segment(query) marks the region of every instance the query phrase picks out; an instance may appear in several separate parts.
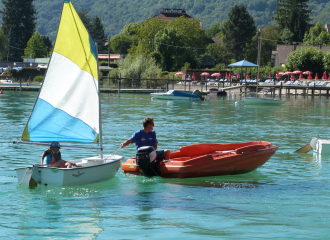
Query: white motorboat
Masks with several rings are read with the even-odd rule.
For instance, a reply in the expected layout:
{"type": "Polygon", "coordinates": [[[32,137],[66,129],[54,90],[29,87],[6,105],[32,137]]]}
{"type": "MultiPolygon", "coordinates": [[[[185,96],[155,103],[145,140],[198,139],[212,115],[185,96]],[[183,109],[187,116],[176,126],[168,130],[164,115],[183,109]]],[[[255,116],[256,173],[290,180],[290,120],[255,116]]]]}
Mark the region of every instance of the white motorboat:
{"type": "Polygon", "coordinates": [[[168,92],[164,93],[151,93],[151,97],[155,99],[159,99],[176,100],[202,100],[204,99],[201,95],[199,90],[195,89],[192,94],[190,93],[186,93],[181,91],[173,90],[169,90],[168,92]]]}
{"type": "Polygon", "coordinates": [[[281,105],[285,103],[287,101],[281,100],[267,98],[251,97],[246,97],[244,100],[245,104],[250,105],[281,105]]]}
{"type": "Polygon", "coordinates": [[[55,141],[74,144],[70,146],[61,145],[64,147],[71,147],[85,149],[100,149],[100,155],[69,161],[75,163],[80,167],[68,168],[56,168],[51,165],[44,165],[36,164],[31,167],[20,167],[16,169],[19,184],[58,186],[66,186],[79,185],[100,182],[113,178],[117,172],[123,157],[116,155],[103,155],[102,129],[100,95],[97,48],[87,31],[70,1],[65,1],[64,4],[54,49],[36,102],[21,138],[17,143],[49,146],[51,142],[55,141]],[[80,147],[81,144],[96,144],[99,143],[99,147],[80,147]]]}

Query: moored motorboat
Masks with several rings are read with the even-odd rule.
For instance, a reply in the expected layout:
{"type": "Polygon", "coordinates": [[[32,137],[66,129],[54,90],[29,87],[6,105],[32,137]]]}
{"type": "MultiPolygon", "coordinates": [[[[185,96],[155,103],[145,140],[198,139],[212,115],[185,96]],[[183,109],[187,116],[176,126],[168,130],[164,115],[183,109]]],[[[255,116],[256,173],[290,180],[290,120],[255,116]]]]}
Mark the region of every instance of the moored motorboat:
{"type": "Polygon", "coordinates": [[[245,104],[250,105],[281,105],[285,103],[287,101],[282,100],[266,98],[252,97],[246,97],[244,100],[245,104]]]}
{"type": "MultiPolygon", "coordinates": [[[[273,146],[270,142],[258,141],[254,142],[236,143],[227,144],[207,143],[191,145],[182,147],[176,151],[171,152],[169,161],[164,160],[158,163],[152,170],[155,174],[165,178],[186,178],[210,176],[220,175],[239,174],[250,172],[261,166],[270,159],[273,154],[278,150],[278,146],[273,146]]],[[[136,158],[131,158],[122,164],[122,169],[125,173],[138,175],[142,175],[143,169],[139,169],[143,164],[137,162],[136,158]]],[[[139,157],[138,161],[141,161],[139,157]]]]}
{"type": "Polygon", "coordinates": [[[203,100],[203,98],[200,93],[200,91],[196,89],[196,90],[193,91],[193,93],[188,93],[180,91],[174,90],[169,90],[168,92],[164,93],[151,93],[151,97],[157,99],[177,100],[203,100]]]}

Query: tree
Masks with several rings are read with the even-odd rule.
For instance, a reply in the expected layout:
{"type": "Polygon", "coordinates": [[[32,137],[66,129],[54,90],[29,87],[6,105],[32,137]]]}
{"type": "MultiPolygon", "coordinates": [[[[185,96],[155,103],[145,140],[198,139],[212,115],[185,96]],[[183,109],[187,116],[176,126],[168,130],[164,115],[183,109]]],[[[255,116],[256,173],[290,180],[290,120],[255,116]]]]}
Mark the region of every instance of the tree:
{"type": "MultiPolygon", "coordinates": [[[[270,62],[272,51],[275,50],[277,45],[277,41],[281,41],[281,36],[277,27],[275,26],[270,25],[260,28],[260,42],[261,46],[260,57],[260,66],[265,66],[269,64],[270,62]]],[[[245,53],[245,59],[252,62],[257,62],[257,57],[258,51],[257,47],[258,43],[258,38],[257,33],[253,38],[252,42],[248,43],[247,44],[247,49],[245,53]]]]}
{"type": "Polygon", "coordinates": [[[223,40],[224,42],[231,51],[233,51],[236,60],[243,58],[244,54],[246,50],[246,43],[251,42],[253,37],[256,33],[256,28],[254,20],[252,16],[248,12],[244,5],[235,5],[231,10],[229,14],[228,13],[229,20],[225,22],[223,28],[223,32],[225,36],[223,40]]]}
{"type": "Polygon", "coordinates": [[[177,29],[173,27],[167,26],[162,30],[157,33],[155,37],[155,48],[162,56],[162,68],[166,70],[166,71],[170,71],[173,67],[178,68],[180,68],[180,64],[184,62],[182,62],[185,51],[184,44],[184,36],[177,29]]]}
{"type": "Polygon", "coordinates": [[[46,54],[47,56],[47,47],[45,46],[43,37],[40,35],[38,31],[35,32],[35,33],[28,42],[27,45],[27,46],[24,50],[24,56],[21,57],[24,58],[30,58],[31,54],[32,56],[32,58],[41,58],[45,57],[46,54]]]}
{"type": "Polygon", "coordinates": [[[314,47],[311,47],[307,48],[303,48],[299,50],[297,50],[289,54],[287,58],[286,68],[291,71],[299,69],[301,71],[306,71],[308,70],[314,72],[312,73],[317,73],[322,74],[324,68],[323,57],[323,52],[320,50],[318,50],[314,47]]]}
{"type": "Polygon", "coordinates": [[[8,39],[5,35],[2,29],[0,27],[0,59],[4,59],[7,52],[7,49],[8,39]]]}
{"type": "Polygon", "coordinates": [[[305,33],[304,38],[304,45],[308,45],[312,46],[323,45],[329,44],[330,36],[330,35],[325,29],[323,24],[319,22],[315,25],[315,26],[310,28],[310,31],[305,33]]]}
{"type": "Polygon", "coordinates": [[[223,24],[225,23],[215,23],[215,24],[210,27],[212,28],[210,28],[205,31],[205,35],[210,38],[215,37],[219,39],[223,39],[224,37],[222,30],[223,28],[223,24]]]}
{"type": "Polygon", "coordinates": [[[132,48],[132,46],[136,46],[138,41],[138,39],[136,35],[129,36],[123,35],[112,37],[110,41],[111,45],[111,50],[113,53],[120,54],[126,54],[128,53],[128,49],[132,48]]]}
{"type": "Polygon", "coordinates": [[[106,53],[108,49],[105,45],[106,40],[107,42],[107,38],[105,35],[105,30],[100,18],[96,16],[93,20],[92,24],[91,25],[90,34],[92,38],[98,45],[98,52],[101,53],[106,53]]]}
{"type": "Polygon", "coordinates": [[[120,72],[122,77],[126,77],[130,78],[134,77],[141,78],[149,78],[155,75],[156,74],[161,74],[161,70],[157,65],[154,59],[153,58],[149,58],[149,59],[144,55],[138,55],[134,56],[130,54],[128,54],[125,58],[125,59],[119,62],[119,67],[121,70],[120,72]]]}
{"type": "Polygon", "coordinates": [[[20,61],[27,43],[35,31],[36,23],[36,12],[33,4],[34,0],[23,0],[25,1],[17,0],[1,0],[4,5],[4,9],[0,11],[2,15],[2,28],[4,33],[9,39],[9,54],[14,61],[20,61]]]}
{"type": "Polygon", "coordinates": [[[308,6],[309,0],[277,0],[277,8],[275,12],[273,19],[277,21],[281,29],[287,28],[293,35],[291,41],[301,42],[303,40],[305,32],[307,31],[309,27],[310,15],[311,11],[308,6]]]}
{"type": "Polygon", "coordinates": [[[52,52],[53,47],[52,43],[49,37],[47,36],[42,36],[44,43],[44,44],[46,47],[47,51],[47,55],[50,54],[51,50],[52,52]]]}
{"type": "Polygon", "coordinates": [[[224,44],[218,43],[212,43],[214,44],[209,44],[207,47],[206,52],[204,55],[205,58],[213,60],[215,63],[216,64],[223,63],[227,65],[230,64],[230,60],[233,58],[233,54],[232,53],[224,44]]]}

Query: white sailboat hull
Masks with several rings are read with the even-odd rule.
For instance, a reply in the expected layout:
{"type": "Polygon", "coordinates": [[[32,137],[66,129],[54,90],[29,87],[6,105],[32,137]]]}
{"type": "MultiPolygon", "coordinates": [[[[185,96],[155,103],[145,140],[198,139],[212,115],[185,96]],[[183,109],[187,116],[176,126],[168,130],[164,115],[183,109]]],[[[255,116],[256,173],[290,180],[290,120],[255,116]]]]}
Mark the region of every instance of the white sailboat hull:
{"type": "Polygon", "coordinates": [[[263,98],[253,97],[246,97],[244,100],[245,104],[250,105],[268,105],[280,105],[285,103],[286,102],[282,100],[272,99],[263,98]]]}
{"type": "Polygon", "coordinates": [[[82,165],[84,167],[66,168],[60,168],[48,167],[45,165],[39,165],[37,164],[32,167],[24,167],[15,169],[17,173],[18,184],[29,184],[32,172],[32,177],[39,185],[52,186],[68,186],[81,185],[95,183],[105,181],[113,178],[116,174],[120,166],[123,157],[116,155],[108,155],[103,157],[103,161],[99,156],[89,158],[85,158],[71,161],[69,161],[78,165],[82,165]]]}

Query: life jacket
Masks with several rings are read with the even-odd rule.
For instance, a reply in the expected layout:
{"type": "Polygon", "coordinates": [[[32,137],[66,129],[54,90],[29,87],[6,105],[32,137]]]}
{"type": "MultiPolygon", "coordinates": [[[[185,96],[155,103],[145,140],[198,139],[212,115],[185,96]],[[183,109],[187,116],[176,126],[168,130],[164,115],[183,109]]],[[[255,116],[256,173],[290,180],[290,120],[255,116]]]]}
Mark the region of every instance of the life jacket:
{"type": "Polygon", "coordinates": [[[55,158],[52,156],[52,161],[51,159],[50,164],[55,164],[56,162],[55,158]]]}

